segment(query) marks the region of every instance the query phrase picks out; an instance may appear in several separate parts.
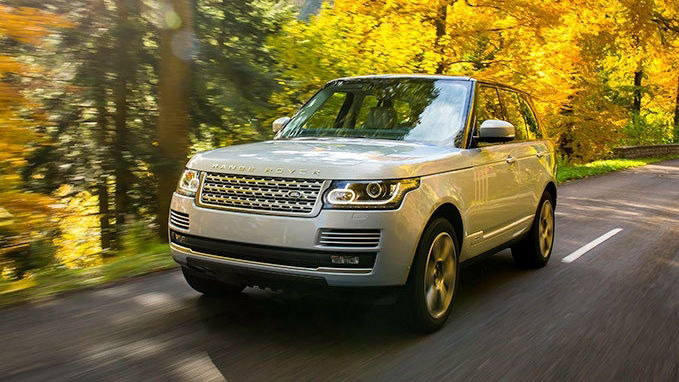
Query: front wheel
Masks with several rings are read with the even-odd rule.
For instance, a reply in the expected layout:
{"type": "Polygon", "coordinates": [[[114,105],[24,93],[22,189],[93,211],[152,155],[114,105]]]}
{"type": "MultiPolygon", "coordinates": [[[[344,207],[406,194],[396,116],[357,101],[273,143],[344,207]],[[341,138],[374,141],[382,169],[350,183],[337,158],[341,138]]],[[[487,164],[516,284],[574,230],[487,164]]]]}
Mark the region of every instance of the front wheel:
{"type": "Polygon", "coordinates": [[[402,302],[412,325],[416,330],[426,332],[434,332],[442,327],[450,313],[457,289],[458,277],[458,257],[459,245],[453,227],[447,219],[437,218],[426,227],[417,249],[409,279],[404,292],[402,302]]]}
{"type": "Polygon", "coordinates": [[[524,239],[512,248],[512,255],[516,263],[522,267],[533,268],[537,268],[545,266],[549,260],[553,248],[555,221],[554,216],[554,208],[551,195],[547,192],[545,192],[538,207],[531,229],[524,239]]]}

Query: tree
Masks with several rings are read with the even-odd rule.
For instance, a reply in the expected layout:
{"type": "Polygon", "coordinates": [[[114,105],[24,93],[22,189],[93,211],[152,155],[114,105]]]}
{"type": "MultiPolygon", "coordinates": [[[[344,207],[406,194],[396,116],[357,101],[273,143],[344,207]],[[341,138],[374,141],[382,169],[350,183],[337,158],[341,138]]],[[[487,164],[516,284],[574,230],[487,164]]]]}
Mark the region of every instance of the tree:
{"type": "Polygon", "coordinates": [[[52,207],[54,200],[48,196],[23,190],[20,176],[22,167],[26,165],[26,159],[37,146],[50,144],[35,126],[48,123],[40,104],[27,95],[34,85],[33,79],[41,70],[38,66],[21,61],[21,55],[32,49],[39,49],[45,46],[45,39],[53,28],[61,28],[71,26],[66,21],[54,15],[31,8],[23,7],[17,8],[0,6],[0,43],[2,47],[0,58],[0,176],[3,180],[0,187],[0,256],[11,260],[15,276],[22,277],[27,270],[44,264],[46,260],[37,261],[41,256],[37,256],[31,247],[40,240],[48,238],[53,228],[50,219],[55,212],[52,207]]]}
{"type": "Polygon", "coordinates": [[[193,31],[193,9],[191,0],[174,0],[163,3],[165,24],[161,33],[161,65],[159,79],[159,90],[158,99],[159,111],[157,129],[159,156],[156,169],[156,176],[158,184],[158,199],[157,222],[159,229],[159,236],[166,241],[166,227],[168,218],[171,196],[175,188],[183,163],[187,157],[189,145],[189,112],[190,70],[191,62],[195,53],[195,39],[193,31]]]}

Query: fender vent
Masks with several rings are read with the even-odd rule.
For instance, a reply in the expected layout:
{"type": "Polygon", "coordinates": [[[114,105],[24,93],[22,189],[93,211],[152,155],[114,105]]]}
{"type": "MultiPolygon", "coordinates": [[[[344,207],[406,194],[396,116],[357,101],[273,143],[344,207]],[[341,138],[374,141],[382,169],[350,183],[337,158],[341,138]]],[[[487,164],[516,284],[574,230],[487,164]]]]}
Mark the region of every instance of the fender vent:
{"type": "Polygon", "coordinates": [[[170,216],[169,220],[171,226],[185,230],[189,230],[189,215],[185,213],[179,212],[172,209],[170,211],[170,216]]]}
{"type": "Polygon", "coordinates": [[[318,240],[318,244],[322,246],[333,247],[356,248],[374,248],[378,246],[380,241],[381,233],[379,229],[321,229],[318,240]]]}

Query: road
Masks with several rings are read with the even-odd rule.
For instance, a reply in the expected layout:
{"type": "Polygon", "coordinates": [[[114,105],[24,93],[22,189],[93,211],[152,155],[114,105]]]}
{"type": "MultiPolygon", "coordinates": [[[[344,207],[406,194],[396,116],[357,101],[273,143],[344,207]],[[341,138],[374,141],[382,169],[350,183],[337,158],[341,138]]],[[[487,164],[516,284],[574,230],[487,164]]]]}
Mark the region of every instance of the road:
{"type": "Polygon", "coordinates": [[[405,330],[394,307],[347,304],[249,289],[239,296],[223,300],[201,297],[186,286],[179,272],[160,273],[109,287],[70,294],[50,301],[0,309],[0,380],[58,381],[62,380],[273,381],[326,380],[402,381],[429,380],[493,381],[497,380],[634,381],[679,381],[679,161],[671,161],[569,183],[559,187],[555,249],[547,268],[526,271],[515,267],[507,251],[463,269],[458,299],[445,328],[434,334],[420,337],[405,330]],[[570,262],[561,261],[580,248],[614,229],[622,230],[570,262]]]}

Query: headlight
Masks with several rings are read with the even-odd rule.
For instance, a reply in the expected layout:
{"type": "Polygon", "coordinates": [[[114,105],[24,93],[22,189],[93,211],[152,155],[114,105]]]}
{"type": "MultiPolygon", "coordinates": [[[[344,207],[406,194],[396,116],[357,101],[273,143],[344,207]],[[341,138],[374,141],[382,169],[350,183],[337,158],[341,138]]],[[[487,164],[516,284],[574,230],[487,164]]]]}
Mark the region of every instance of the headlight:
{"type": "Polygon", "coordinates": [[[399,207],[406,193],[419,187],[419,178],[410,178],[412,179],[392,180],[364,181],[333,181],[329,189],[324,198],[324,208],[357,209],[394,209],[399,207]]]}
{"type": "Polygon", "coordinates": [[[183,173],[179,181],[176,192],[183,195],[190,196],[194,196],[198,190],[200,181],[200,172],[196,170],[186,169],[183,173]]]}

